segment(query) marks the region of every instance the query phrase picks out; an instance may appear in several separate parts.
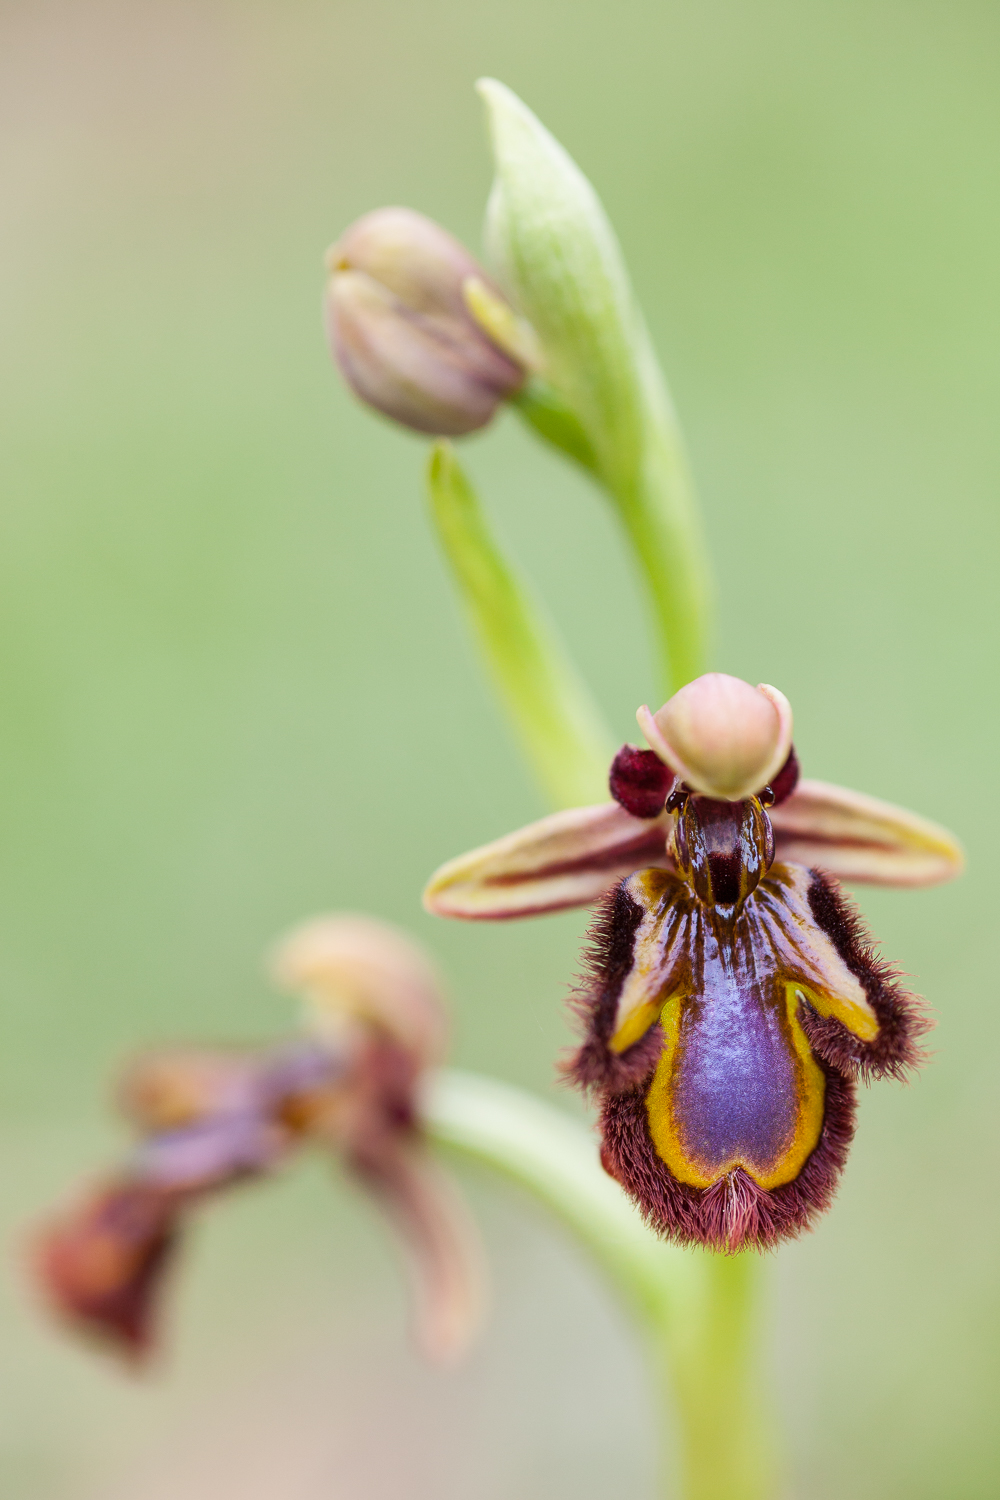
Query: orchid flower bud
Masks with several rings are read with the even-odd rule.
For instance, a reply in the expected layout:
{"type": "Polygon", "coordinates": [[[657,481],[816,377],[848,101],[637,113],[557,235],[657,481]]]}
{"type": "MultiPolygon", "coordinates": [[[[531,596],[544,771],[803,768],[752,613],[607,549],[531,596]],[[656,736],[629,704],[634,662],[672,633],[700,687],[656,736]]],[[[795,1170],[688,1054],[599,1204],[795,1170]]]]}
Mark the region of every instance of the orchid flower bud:
{"type": "Polygon", "coordinates": [[[708,673],[683,687],[654,716],[646,706],[637,711],[637,719],[652,749],[688,788],[718,800],[738,802],[763,790],[784,766],[791,750],[792,716],[787,699],[777,690],[764,684],[754,688],[740,679],[721,673],[708,673]]]}
{"type": "Polygon", "coordinates": [[[311,1029],[323,1036],[339,1031],[344,1020],[356,1019],[396,1040],[421,1066],[442,1061],[448,1036],[440,980],[425,952],[396,928],[364,916],[340,915],[318,918],[297,928],[281,943],[272,960],[273,977],[281,988],[304,995],[311,1029]]]}
{"type": "MultiPolygon", "coordinates": [[[[472,309],[485,299],[493,314],[488,323],[492,334],[506,322],[496,312],[508,306],[478,264],[459,242],[427,217],[406,208],[379,208],[356,221],[329,250],[326,322],[332,353],[345,379],[360,399],[407,427],[436,436],[459,436],[487,425],[500,403],[520,388],[527,373],[522,363],[488,334],[472,309]]],[[[509,309],[512,328],[517,316],[509,309]]]]}

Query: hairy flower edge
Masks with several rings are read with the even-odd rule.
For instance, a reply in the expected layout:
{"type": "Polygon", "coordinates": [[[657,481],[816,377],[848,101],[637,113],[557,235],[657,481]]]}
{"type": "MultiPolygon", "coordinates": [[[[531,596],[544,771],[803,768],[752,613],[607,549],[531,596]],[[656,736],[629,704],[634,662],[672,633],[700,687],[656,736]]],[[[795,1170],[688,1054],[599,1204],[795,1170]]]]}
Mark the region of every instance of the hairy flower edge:
{"type": "MultiPolygon", "coordinates": [[[[897,972],[877,956],[860,918],[833,880],[819,871],[792,872],[791,890],[801,890],[808,907],[793,902],[788,918],[796,946],[806,944],[788,972],[800,976],[803,989],[823,1005],[823,996],[811,988],[822,976],[842,991],[849,987],[836,963],[858,980],[873,1019],[864,1041],[835,1014],[836,1004],[823,1016],[800,992],[796,1022],[821,1075],[821,1127],[794,1175],[772,1187],[761,1183],[745,1163],[733,1164],[702,1185],[679,1179],[657,1147],[656,1111],[675,1109],[683,1080],[674,1070],[654,1098],[654,1083],[671,1048],[659,1017],[669,986],[657,991],[651,977],[655,1007],[645,1019],[646,1030],[627,1047],[615,1046],[629,1024],[622,1025],[622,994],[634,971],[648,972],[649,948],[640,953],[639,936],[645,914],[634,881],[624,882],[603,900],[591,928],[586,970],[573,1002],[585,1036],[575,1055],[564,1066],[564,1072],[578,1084],[599,1094],[603,1162],[656,1232],[674,1241],[729,1252],[768,1248],[807,1229],[832,1201],[854,1131],[856,1079],[905,1076],[924,1059],[919,1040],[931,1025],[922,1003],[899,985],[897,972]],[[823,956],[821,937],[812,966],[801,924],[806,909],[834,952],[834,962],[823,956]]],[[[730,1092],[737,1097],[745,1086],[739,1063],[722,1052],[713,1065],[728,1070],[730,1092]]]]}

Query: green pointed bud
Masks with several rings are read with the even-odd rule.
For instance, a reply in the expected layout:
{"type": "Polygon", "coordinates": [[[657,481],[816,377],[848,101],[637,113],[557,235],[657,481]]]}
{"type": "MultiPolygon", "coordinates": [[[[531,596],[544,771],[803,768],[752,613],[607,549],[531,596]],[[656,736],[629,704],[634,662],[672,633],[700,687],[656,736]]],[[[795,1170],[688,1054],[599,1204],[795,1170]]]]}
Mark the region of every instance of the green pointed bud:
{"type": "Polygon", "coordinates": [[[434,436],[458,436],[484,427],[501,403],[524,383],[526,368],[512,348],[519,321],[477,262],[456,239],[428,218],[409,209],[392,207],[377,210],[356,221],[329,250],[326,319],[332,354],[348,384],[362,401],[409,428],[434,436]],[[473,289],[472,303],[489,305],[494,325],[505,328],[504,340],[489,336],[466,296],[469,287],[473,289]]]}
{"type": "Polygon", "coordinates": [[[540,372],[517,394],[516,407],[539,435],[587,468],[600,482],[614,504],[648,587],[664,686],[671,692],[704,672],[712,590],[695,497],[677,419],[632,289],[617,238],[594,188],[570,156],[515,94],[497,80],[483,79],[477,86],[486,106],[497,175],[487,209],[486,242],[505,289],[534,331],[541,354],[540,372]]]}

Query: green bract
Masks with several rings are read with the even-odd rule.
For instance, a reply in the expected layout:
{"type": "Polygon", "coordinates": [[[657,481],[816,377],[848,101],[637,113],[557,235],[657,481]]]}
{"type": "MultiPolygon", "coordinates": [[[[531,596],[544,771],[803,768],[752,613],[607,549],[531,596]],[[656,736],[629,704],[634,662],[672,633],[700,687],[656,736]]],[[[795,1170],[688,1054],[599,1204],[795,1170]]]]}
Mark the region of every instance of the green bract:
{"type": "Polygon", "coordinates": [[[607,797],[607,777],[614,746],[599,712],[557,633],[501,551],[486,522],[476,496],[449,443],[435,444],[428,469],[428,491],[436,530],[491,677],[528,760],[551,801],[558,807],[601,801],[607,797]]]}
{"type": "MultiPolygon", "coordinates": [[[[649,590],[666,694],[705,671],[711,590],[692,484],[674,411],[631,288],[618,241],[594,189],[565,151],[524,104],[503,84],[486,78],[478,86],[487,108],[497,175],[487,211],[487,243],[505,287],[540,338],[547,381],[578,423],[593,455],[592,464],[578,452],[609,493],[634,548],[649,590]]],[[[557,431],[547,431],[528,408],[524,414],[545,437],[571,452],[557,431]]]]}

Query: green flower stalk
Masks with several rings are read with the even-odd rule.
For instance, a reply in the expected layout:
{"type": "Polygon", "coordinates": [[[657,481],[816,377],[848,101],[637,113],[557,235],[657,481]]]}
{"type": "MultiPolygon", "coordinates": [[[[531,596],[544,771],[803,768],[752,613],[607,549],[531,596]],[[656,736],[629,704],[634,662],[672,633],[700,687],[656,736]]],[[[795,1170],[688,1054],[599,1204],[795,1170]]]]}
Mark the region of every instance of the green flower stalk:
{"type": "Polygon", "coordinates": [[[514,727],[520,746],[551,802],[560,807],[598,800],[606,793],[606,769],[613,741],[584,683],[549,621],[503,554],[491,533],[473,490],[450,445],[440,442],[432,452],[427,478],[431,515],[488,673],[514,727]]]}
{"type": "Polygon", "coordinates": [[[486,239],[507,297],[456,239],[422,215],[401,207],[375,210],[352,225],[328,251],[327,326],[332,353],[349,386],[363,401],[408,428],[435,436],[462,436],[484,428],[507,401],[540,437],[584,468],[611,499],[646,587],[665,696],[704,671],[708,663],[712,588],[691,476],[676,415],[630,283],[617,239],[591,183],[527,107],[505,86],[488,78],[478,84],[487,108],[497,174],[487,209],[486,239]]]}
{"type": "Polygon", "coordinates": [[[449,1070],[431,1078],[422,1104],[428,1133],[439,1142],[504,1174],[544,1204],[588,1251],[634,1320],[649,1369],[663,1400],[657,1423],[677,1431],[677,1447],[661,1442],[662,1490],[666,1494],[682,1493],[689,1500],[766,1500],[775,1493],[777,1470],[772,1430],[759,1363],[759,1312],[752,1294],[757,1267],[749,1257],[719,1257],[658,1242],[598,1163],[586,1125],[517,1088],[483,1077],[449,1070]]]}

